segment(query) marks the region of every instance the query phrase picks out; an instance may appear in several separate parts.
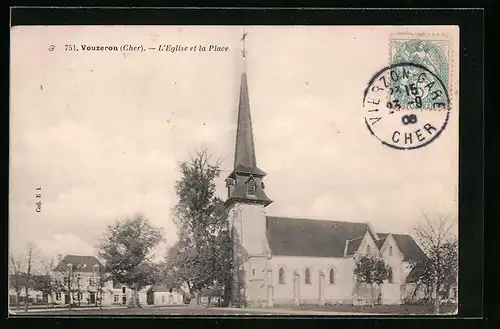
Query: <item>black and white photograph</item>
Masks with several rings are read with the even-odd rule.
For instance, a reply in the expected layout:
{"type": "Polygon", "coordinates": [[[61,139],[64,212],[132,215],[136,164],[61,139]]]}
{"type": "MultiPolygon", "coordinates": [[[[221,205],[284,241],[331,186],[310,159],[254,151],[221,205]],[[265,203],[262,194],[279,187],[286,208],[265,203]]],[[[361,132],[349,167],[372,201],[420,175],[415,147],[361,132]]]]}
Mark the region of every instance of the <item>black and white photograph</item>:
{"type": "Polygon", "coordinates": [[[8,284],[9,316],[190,316],[325,315],[354,316],[458,314],[459,80],[459,27],[450,25],[347,26],[195,25],[91,26],[61,26],[13,26],[10,31],[10,112],[8,284]]]}

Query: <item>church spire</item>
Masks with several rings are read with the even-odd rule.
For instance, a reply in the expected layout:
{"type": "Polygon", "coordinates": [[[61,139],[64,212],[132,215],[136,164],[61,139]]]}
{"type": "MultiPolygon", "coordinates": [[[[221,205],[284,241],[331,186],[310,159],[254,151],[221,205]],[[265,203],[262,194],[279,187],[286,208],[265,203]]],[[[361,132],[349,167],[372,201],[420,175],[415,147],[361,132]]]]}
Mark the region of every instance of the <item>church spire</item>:
{"type": "Polygon", "coordinates": [[[245,45],[246,31],[241,38],[242,44],[242,49],[243,71],[241,77],[240,94],[238,110],[238,116],[236,138],[234,162],[234,168],[232,172],[226,180],[226,186],[228,189],[228,199],[225,204],[230,204],[235,201],[257,203],[266,206],[272,202],[267,196],[264,190],[264,184],[262,180],[267,174],[257,167],[252,125],[246,69],[246,59],[247,55],[245,45]]]}
{"type": "Polygon", "coordinates": [[[248,87],[246,71],[246,54],[245,39],[248,33],[244,32],[241,39],[242,43],[242,56],[244,67],[241,77],[240,93],[238,113],[237,132],[235,150],[235,156],[234,167],[235,171],[239,166],[248,170],[250,169],[254,170],[257,169],[255,150],[251,117],[248,87]]]}

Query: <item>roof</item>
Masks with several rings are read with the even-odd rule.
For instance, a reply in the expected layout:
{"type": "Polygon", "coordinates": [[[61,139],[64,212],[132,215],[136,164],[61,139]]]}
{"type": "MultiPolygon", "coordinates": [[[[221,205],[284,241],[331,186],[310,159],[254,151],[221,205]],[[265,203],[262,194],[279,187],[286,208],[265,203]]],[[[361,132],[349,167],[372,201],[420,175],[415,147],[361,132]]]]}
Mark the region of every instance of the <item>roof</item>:
{"type": "Polygon", "coordinates": [[[251,174],[257,176],[265,176],[268,174],[267,173],[260,169],[255,166],[256,167],[246,167],[240,164],[236,166],[230,176],[231,177],[233,177],[235,173],[251,174]]]}
{"type": "Polygon", "coordinates": [[[344,252],[346,241],[364,236],[369,229],[368,223],[359,223],[335,221],[293,218],[281,217],[267,216],[267,237],[271,251],[273,255],[290,256],[319,257],[344,257],[344,252]]]}
{"type": "Polygon", "coordinates": [[[347,241],[347,246],[346,255],[351,255],[355,253],[358,249],[362,241],[364,236],[362,236],[360,237],[348,240],[347,241]]]}
{"type": "Polygon", "coordinates": [[[154,284],[156,285],[152,285],[148,290],[148,292],[170,292],[171,289],[173,291],[171,292],[176,292],[182,294],[185,292],[180,288],[175,288],[170,286],[166,284],[154,284]]]}
{"type": "MultiPolygon", "coordinates": [[[[391,234],[395,240],[400,250],[404,256],[404,261],[408,261],[412,260],[415,261],[427,258],[422,250],[410,235],[402,234],[391,234]]],[[[377,233],[381,239],[385,239],[390,233],[377,233]]]]}
{"type": "Polygon", "coordinates": [[[113,280],[113,288],[116,289],[120,289],[124,287],[127,287],[127,285],[123,283],[119,282],[113,280]]]}
{"type": "Polygon", "coordinates": [[[245,193],[245,187],[242,183],[237,185],[235,185],[231,193],[231,195],[226,202],[227,203],[238,200],[250,201],[254,200],[255,202],[262,203],[267,205],[273,202],[268,198],[263,189],[259,184],[256,184],[255,189],[255,196],[250,196],[245,193]]]}
{"type": "MultiPolygon", "coordinates": [[[[18,272],[18,274],[10,274],[9,279],[10,277],[11,283],[12,283],[16,281],[20,286],[24,286],[26,285],[27,277],[28,277],[26,273],[22,272],[18,272]]],[[[46,278],[48,276],[41,274],[31,274],[30,277],[30,282],[38,280],[42,280],[46,278]]]]}
{"type": "Polygon", "coordinates": [[[381,239],[379,234],[378,232],[377,235],[379,235],[379,237],[380,239],[375,241],[375,243],[378,249],[380,250],[385,242],[387,237],[386,236],[382,238],[381,239]]]}
{"type": "Polygon", "coordinates": [[[61,272],[66,272],[68,263],[71,263],[73,265],[73,269],[76,270],[79,265],[79,272],[93,272],[93,266],[97,264],[101,267],[103,266],[96,257],[92,256],[72,255],[66,255],[54,269],[54,271],[61,272]]]}
{"type": "Polygon", "coordinates": [[[418,278],[419,278],[419,274],[417,268],[413,267],[406,277],[405,282],[406,283],[413,283],[417,282],[418,278]]]}

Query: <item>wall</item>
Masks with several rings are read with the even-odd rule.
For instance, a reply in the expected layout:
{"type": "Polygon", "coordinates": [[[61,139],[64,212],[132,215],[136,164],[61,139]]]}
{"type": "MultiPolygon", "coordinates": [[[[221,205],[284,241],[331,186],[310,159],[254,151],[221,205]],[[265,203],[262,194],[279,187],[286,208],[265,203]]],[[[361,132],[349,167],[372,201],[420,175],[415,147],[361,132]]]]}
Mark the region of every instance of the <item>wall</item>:
{"type": "Polygon", "coordinates": [[[405,283],[406,276],[409,272],[406,265],[408,265],[403,263],[404,255],[400,251],[395,240],[389,235],[386,240],[380,251],[381,251],[384,261],[391,267],[392,271],[393,279],[392,283],[400,285],[405,283]],[[392,248],[392,255],[391,252],[391,246],[392,248]]]}
{"type": "Polygon", "coordinates": [[[240,203],[235,203],[235,205],[231,207],[230,211],[231,215],[231,220],[238,232],[241,243],[249,254],[264,255],[266,251],[266,214],[263,206],[256,204],[252,205],[240,203]]]}
{"type": "Polygon", "coordinates": [[[395,304],[397,305],[401,304],[402,299],[401,298],[401,286],[398,284],[391,284],[385,283],[380,285],[381,291],[381,304],[386,305],[391,305],[395,304]]]}
{"type": "Polygon", "coordinates": [[[272,281],[274,288],[274,304],[287,304],[294,303],[294,273],[297,269],[299,276],[299,302],[302,304],[316,304],[320,303],[320,272],[324,272],[324,281],[323,290],[325,303],[352,303],[354,284],[353,269],[354,263],[352,258],[293,257],[283,256],[273,256],[269,262],[269,266],[272,270],[272,281]],[[279,284],[279,277],[278,272],[280,267],[283,267],[285,272],[285,284],[279,284]],[[309,268],[311,282],[307,285],[304,280],[305,267],[309,268]],[[330,268],[334,268],[335,278],[334,284],[329,284],[329,272],[330,268]]]}
{"type": "Polygon", "coordinates": [[[356,305],[370,305],[373,303],[378,303],[380,297],[382,293],[380,285],[374,284],[374,285],[366,283],[362,283],[356,282],[355,285],[353,304],[356,305]]]}

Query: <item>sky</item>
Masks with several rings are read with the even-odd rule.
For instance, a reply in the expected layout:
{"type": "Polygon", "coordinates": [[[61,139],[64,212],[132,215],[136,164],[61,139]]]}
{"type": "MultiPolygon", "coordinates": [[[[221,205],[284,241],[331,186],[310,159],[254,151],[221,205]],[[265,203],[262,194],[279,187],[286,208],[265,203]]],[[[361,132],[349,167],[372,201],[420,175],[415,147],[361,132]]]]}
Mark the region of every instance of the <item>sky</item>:
{"type": "MultiPolygon", "coordinates": [[[[241,47],[242,27],[135,26],[83,27],[12,27],[11,43],[9,250],[22,255],[31,241],[44,257],[52,258],[59,254],[96,254],[96,247],[107,226],[118,219],[141,213],[164,232],[165,242],[155,251],[159,257],[176,241],[176,228],[171,219],[171,209],[177,202],[173,184],[181,177],[177,165],[199,149],[205,148],[217,159],[222,159],[222,173],[217,182],[219,197],[226,198],[224,182],[233,165],[239,85],[242,68],[241,47]],[[82,51],[81,45],[124,45],[141,45],[145,47],[211,45],[228,47],[228,51],[140,52],[82,51]],[[41,212],[35,212],[37,187],[41,187],[41,212]],[[80,51],[65,51],[65,45],[74,45],[80,51]]],[[[424,213],[458,216],[458,88],[449,87],[453,107],[448,126],[439,138],[423,148],[406,151],[386,147],[370,134],[365,124],[362,97],[370,78],[389,63],[389,34],[404,27],[262,27],[246,27],[247,71],[257,163],[266,173],[266,193],[274,202],[266,208],[269,215],[371,223],[378,232],[410,233],[424,213]]],[[[458,73],[451,82],[458,87],[458,73]]],[[[443,28],[444,32],[454,34],[455,30],[443,28]]],[[[458,53],[453,63],[458,67],[458,53]]]]}

